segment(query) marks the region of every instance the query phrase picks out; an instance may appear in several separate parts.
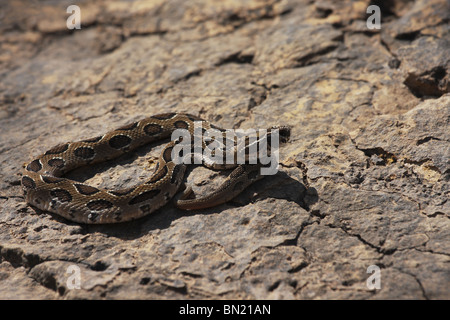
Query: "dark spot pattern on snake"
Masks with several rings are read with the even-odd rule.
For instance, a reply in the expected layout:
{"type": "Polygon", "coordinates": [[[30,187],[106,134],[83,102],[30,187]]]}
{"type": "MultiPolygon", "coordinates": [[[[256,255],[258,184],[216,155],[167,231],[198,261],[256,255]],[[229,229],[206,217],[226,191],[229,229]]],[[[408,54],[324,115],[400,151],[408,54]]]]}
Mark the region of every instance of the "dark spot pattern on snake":
{"type": "Polygon", "coordinates": [[[36,159],[27,165],[26,169],[29,171],[37,172],[41,170],[42,168],[42,164],[41,164],[39,159],[36,159]]]}
{"type": "Polygon", "coordinates": [[[53,148],[45,152],[45,156],[46,155],[58,154],[64,152],[68,149],[69,145],[68,143],[64,144],[61,144],[57,146],[53,147],[53,148]]]}
{"type": "Polygon", "coordinates": [[[144,131],[147,135],[151,136],[156,135],[162,132],[163,130],[162,126],[161,126],[157,124],[148,124],[144,127],[144,131]]]}
{"type": "Polygon", "coordinates": [[[166,163],[171,161],[172,159],[172,153],[173,147],[169,147],[165,149],[163,153],[162,157],[166,163]]]}
{"type": "Polygon", "coordinates": [[[113,207],[115,205],[111,202],[103,199],[98,199],[100,200],[93,200],[87,203],[87,207],[91,210],[95,211],[99,211],[109,209],[113,207]]]}
{"type": "Polygon", "coordinates": [[[129,194],[133,192],[136,188],[137,187],[133,187],[131,188],[115,190],[111,190],[107,192],[109,193],[116,196],[124,196],[129,194]]]}
{"type": "Polygon", "coordinates": [[[58,158],[54,158],[52,159],[51,159],[47,162],[49,166],[53,167],[60,168],[64,167],[65,163],[66,162],[62,159],[58,158]]]}
{"type": "Polygon", "coordinates": [[[80,158],[87,160],[92,159],[95,155],[95,151],[93,148],[89,147],[80,147],[74,150],[74,155],[80,158]]]}
{"type": "Polygon", "coordinates": [[[182,129],[187,129],[189,128],[189,124],[187,122],[179,120],[174,123],[175,128],[182,129]]]}
{"type": "Polygon", "coordinates": [[[60,178],[52,176],[46,176],[42,175],[42,180],[46,183],[52,184],[53,183],[58,183],[64,181],[64,179],[62,178],[60,178]]]}
{"type": "Polygon", "coordinates": [[[139,203],[150,200],[157,196],[160,192],[160,190],[159,189],[155,189],[153,190],[152,190],[144,192],[133,198],[129,201],[129,205],[133,205],[139,203]]]}
{"type": "Polygon", "coordinates": [[[80,184],[74,184],[75,187],[80,194],[87,195],[92,195],[99,192],[100,190],[94,187],[88,185],[80,184]]]}
{"type": "Polygon", "coordinates": [[[72,197],[70,193],[66,190],[62,189],[55,189],[50,191],[50,195],[58,199],[59,201],[64,202],[68,202],[72,201],[72,197]]]}
{"type": "Polygon", "coordinates": [[[112,148],[117,149],[121,149],[129,145],[132,141],[133,140],[129,137],[125,135],[116,135],[110,139],[108,143],[112,148]]]}
{"type": "Polygon", "coordinates": [[[34,181],[34,180],[27,176],[23,176],[21,182],[24,187],[31,189],[35,189],[36,185],[34,181]]]}

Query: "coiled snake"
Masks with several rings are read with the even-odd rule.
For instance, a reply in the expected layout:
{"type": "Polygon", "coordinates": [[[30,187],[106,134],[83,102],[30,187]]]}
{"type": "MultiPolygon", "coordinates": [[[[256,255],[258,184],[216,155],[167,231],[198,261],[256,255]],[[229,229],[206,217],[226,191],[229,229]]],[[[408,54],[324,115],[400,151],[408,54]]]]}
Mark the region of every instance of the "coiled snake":
{"type": "MultiPolygon", "coordinates": [[[[182,186],[186,164],[176,164],[172,159],[172,149],[181,140],[169,142],[162,150],[154,172],[147,182],[131,188],[116,190],[105,190],[61,177],[66,173],[75,168],[112,159],[143,145],[161,139],[168,138],[175,129],[187,129],[193,136],[194,132],[194,122],[201,121],[203,130],[214,128],[224,132],[224,130],[214,126],[208,122],[190,114],[166,113],[153,116],[124,126],[100,136],[86,140],[61,144],[49,150],[25,166],[21,182],[27,202],[40,209],[58,214],[74,222],[91,224],[114,223],[133,220],[151,213],[166,204],[182,186]]],[[[204,197],[194,199],[190,187],[186,190],[182,198],[175,203],[178,208],[190,210],[212,207],[230,200],[252,183],[262,177],[260,173],[261,163],[223,165],[202,161],[205,166],[216,169],[224,169],[235,168],[218,190],[204,197]]],[[[291,131],[286,127],[278,127],[281,142],[287,141],[291,131]]],[[[203,140],[201,148],[207,147],[203,140]]]]}

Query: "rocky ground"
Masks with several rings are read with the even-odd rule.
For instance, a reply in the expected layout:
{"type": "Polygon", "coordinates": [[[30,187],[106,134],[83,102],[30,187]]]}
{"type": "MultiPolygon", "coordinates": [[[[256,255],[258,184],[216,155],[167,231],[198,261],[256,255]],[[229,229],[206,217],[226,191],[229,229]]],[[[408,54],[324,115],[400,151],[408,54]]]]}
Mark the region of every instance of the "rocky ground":
{"type": "MultiPolygon", "coordinates": [[[[15,1],[0,2],[0,299],[144,298],[149,299],[450,299],[450,205],[449,199],[450,117],[450,8],[447,0],[333,1],[290,0],[50,1],[15,1]],[[280,172],[257,183],[229,203],[208,210],[184,212],[169,204],[154,214],[130,223],[98,226],[76,224],[49,213],[34,209],[25,203],[20,184],[22,165],[58,143],[93,137],[130,122],[161,112],[191,112],[225,128],[264,128],[283,123],[293,127],[291,141],[280,150],[280,172]],[[67,7],[75,2],[81,9],[81,29],[67,30],[67,7]],[[381,8],[381,30],[366,27],[367,7],[374,4],[381,8]],[[372,289],[366,285],[371,264],[380,267],[380,289],[372,289]],[[71,270],[79,270],[81,289],[72,289],[71,270]]],[[[128,187],[147,179],[161,149],[150,146],[112,162],[71,172],[70,177],[100,187],[128,187]]],[[[214,189],[225,175],[200,167],[191,170],[187,179],[198,195],[214,189]]]]}

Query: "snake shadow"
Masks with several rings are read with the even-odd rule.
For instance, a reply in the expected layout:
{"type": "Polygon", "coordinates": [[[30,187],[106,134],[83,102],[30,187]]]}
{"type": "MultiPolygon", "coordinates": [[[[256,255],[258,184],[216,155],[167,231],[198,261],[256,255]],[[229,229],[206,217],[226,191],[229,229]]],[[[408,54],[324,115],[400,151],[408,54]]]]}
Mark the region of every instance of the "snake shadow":
{"type": "MultiPolygon", "coordinates": [[[[283,199],[295,203],[307,211],[310,212],[310,206],[318,201],[319,197],[316,188],[308,187],[304,184],[284,172],[280,171],[276,174],[265,178],[251,185],[232,200],[226,203],[207,209],[187,211],[176,208],[173,200],[158,210],[149,215],[133,221],[115,224],[95,225],[81,225],[85,233],[100,233],[125,240],[133,240],[147,235],[154,230],[162,230],[170,227],[173,222],[183,217],[194,215],[202,214],[206,215],[221,212],[228,209],[242,207],[268,198],[283,199]]],[[[185,179],[190,173],[192,168],[188,170],[185,179]]]]}

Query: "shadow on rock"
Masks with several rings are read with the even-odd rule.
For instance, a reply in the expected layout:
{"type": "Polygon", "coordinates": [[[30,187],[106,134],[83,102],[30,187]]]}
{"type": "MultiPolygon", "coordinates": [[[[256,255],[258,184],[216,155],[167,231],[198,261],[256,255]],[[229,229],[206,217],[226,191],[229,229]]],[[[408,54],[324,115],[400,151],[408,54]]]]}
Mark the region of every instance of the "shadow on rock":
{"type": "MultiPolygon", "coordinates": [[[[250,206],[254,203],[268,198],[277,199],[281,199],[296,203],[306,211],[310,211],[310,206],[319,200],[316,188],[307,188],[304,184],[293,178],[284,172],[278,172],[276,175],[267,177],[253,184],[246,190],[227,203],[207,209],[187,211],[176,208],[173,201],[171,201],[160,209],[149,215],[133,221],[115,224],[97,225],[84,225],[83,227],[86,233],[90,233],[99,232],[111,236],[126,240],[136,239],[149,234],[151,231],[166,229],[175,221],[183,217],[188,216],[202,214],[206,215],[211,214],[217,214],[229,209],[250,206]]],[[[57,217],[58,220],[63,218],[57,217]]]]}

